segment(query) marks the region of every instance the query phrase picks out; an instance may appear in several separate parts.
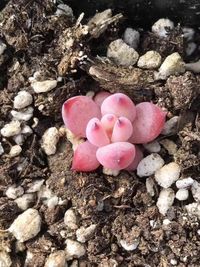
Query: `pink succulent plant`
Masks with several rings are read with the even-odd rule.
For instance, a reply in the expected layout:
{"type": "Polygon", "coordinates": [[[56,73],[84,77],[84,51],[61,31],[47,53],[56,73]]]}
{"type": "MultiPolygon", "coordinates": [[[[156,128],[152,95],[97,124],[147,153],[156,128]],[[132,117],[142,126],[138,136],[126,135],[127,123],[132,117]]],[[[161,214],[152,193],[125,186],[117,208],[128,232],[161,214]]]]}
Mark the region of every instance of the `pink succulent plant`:
{"type": "Polygon", "coordinates": [[[112,170],[121,170],[123,169],[131,171],[136,169],[138,164],[143,157],[143,153],[136,144],[143,144],[154,140],[161,132],[164,126],[166,113],[162,111],[159,107],[150,102],[143,102],[135,106],[132,100],[124,94],[120,93],[112,94],[104,91],[97,94],[92,101],[91,97],[83,96],[78,96],[70,98],[63,104],[62,111],[63,120],[67,128],[77,137],[81,137],[86,138],[85,142],[79,144],[74,153],[72,165],[73,170],[86,172],[95,170],[101,165],[112,170]]]}

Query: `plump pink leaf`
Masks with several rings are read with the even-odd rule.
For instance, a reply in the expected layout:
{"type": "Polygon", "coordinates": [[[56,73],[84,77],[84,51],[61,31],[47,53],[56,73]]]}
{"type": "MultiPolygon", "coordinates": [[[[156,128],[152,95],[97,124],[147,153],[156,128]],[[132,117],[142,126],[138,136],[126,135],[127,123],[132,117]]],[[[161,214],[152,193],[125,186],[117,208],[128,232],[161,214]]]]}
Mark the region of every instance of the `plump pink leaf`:
{"type": "Polygon", "coordinates": [[[89,141],[89,142],[98,147],[104,146],[110,143],[110,141],[104,128],[103,127],[101,122],[96,118],[92,118],[88,123],[86,129],[86,136],[89,141]]]}
{"type": "Polygon", "coordinates": [[[101,122],[103,126],[106,131],[107,134],[109,138],[111,138],[113,130],[113,128],[115,124],[115,123],[117,120],[117,116],[116,116],[113,114],[108,114],[104,115],[101,119],[101,122]]]}
{"type": "Polygon", "coordinates": [[[109,114],[114,114],[118,117],[125,116],[123,117],[127,117],[132,123],[134,121],[136,114],[136,109],[134,104],[130,98],[124,94],[120,93],[116,93],[106,98],[103,102],[101,106],[101,111],[102,115],[109,114]]]}
{"type": "Polygon", "coordinates": [[[143,158],[143,153],[141,149],[136,145],[135,148],[135,156],[133,160],[130,165],[126,168],[125,169],[125,170],[132,171],[136,170],[139,163],[143,158]]]}
{"type": "Polygon", "coordinates": [[[97,158],[100,163],[105,167],[114,170],[120,170],[126,168],[132,161],[135,155],[135,147],[133,144],[126,142],[117,142],[98,148],[98,149],[96,153],[97,158]]]}
{"type": "Polygon", "coordinates": [[[133,128],[132,124],[129,119],[128,119],[125,117],[118,117],[120,118],[116,121],[114,126],[112,135],[111,140],[113,142],[121,142],[126,141],[131,137],[133,132],[133,128]]]}
{"type": "Polygon", "coordinates": [[[98,105],[90,98],[86,96],[76,96],[71,98],[64,102],[62,109],[62,114],[63,120],[67,128],[74,134],[79,137],[86,137],[86,128],[87,124],[91,118],[95,117],[100,118],[101,116],[100,109],[98,105]]]}
{"type": "Polygon", "coordinates": [[[165,121],[166,113],[161,110],[162,109],[152,103],[148,102],[143,102],[137,105],[136,106],[136,118],[133,123],[133,134],[129,141],[133,143],[139,144],[142,143],[147,143],[155,139],[161,132],[163,128],[165,121]]]}
{"type": "Polygon", "coordinates": [[[91,144],[89,141],[85,141],[84,143],[79,144],[74,153],[74,155],[72,165],[72,170],[87,172],[92,171],[98,168],[100,164],[96,157],[96,155],[97,147],[91,144]]]}
{"type": "Polygon", "coordinates": [[[97,93],[94,98],[94,102],[100,107],[105,99],[112,94],[106,91],[102,91],[98,93],[97,93]]]}

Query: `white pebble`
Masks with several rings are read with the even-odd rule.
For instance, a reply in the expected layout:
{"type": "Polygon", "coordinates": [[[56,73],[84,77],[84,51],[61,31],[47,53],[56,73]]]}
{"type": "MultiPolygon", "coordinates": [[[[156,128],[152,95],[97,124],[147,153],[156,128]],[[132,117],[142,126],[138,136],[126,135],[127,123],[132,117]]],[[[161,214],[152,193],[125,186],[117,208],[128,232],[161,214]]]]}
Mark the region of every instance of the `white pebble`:
{"type": "Polygon", "coordinates": [[[151,177],[150,177],[146,179],[146,187],[147,191],[150,195],[151,196],[153,197],[155,195],[154,184],[155,186],[154,181],[151,177]]]}
{"type": "Polygon", "coordinates": [[[37,210],[35,209],[30,208],[18,216],[11,225],[9,229],[9,230],[15,237],[15,238],[21,242],[24,242],[34,237],[40,232],[41,226],[41,218],[37,210]]]}
{"type": "Polygon", "coordinates": [[[154,140],[156,141],[153,141],[149,143],[143,145],[146,150],[151,153],[156,153],[160,152],[161,148],[161,147],[158,141],[154,140]]]}
{"type": "Polygon", "coordinates": [[[159,211],[162,215],[166,215],[167,212],[172,205],[174,201],[175,196],[174,191],[170,188],[166,188],[168,189],[162,189],[159,195],[159,197],[156,204],[159,210],[159,211]]]}
{"type": "Polygon", "coordinates": [[[14,99],[14,108],[17,109],[22,109],[32,104],[33,99],[31,94],[26,91],[20,91],[14,99]]]}
{"type": "Polygon", "coordinates": [[[179,189],[176,193],[176,199],[177,199],[181,201],[187,200],[189,195],[189,193],[187,189],[179,189]]]}
{"type": "Polygon", "coordinates": [[[77,217],[73,209],[68,209],[65,213],[64,217],[64,221],[65,225],[71,229],[75,230],[76,229],[78,228],[77,221],[77,217]]]}
{"type": "Polygon", "coordinates": [[[44,182],[44,179],[39,179],[41,180],[36,180],[32,182],[32,183],[26,192],[29,193],[34,193],[40,191],[42,186],[43,186],[44,182]]]}
{"type": "Polygon", "coordinates": [[[136,240],[132,240],[134,241],[132,242],[127,243],[126,240],[120,240],[120,245],[127,251],[131,251],[135,250],[138,246],[139,245],[139,241],[137,238],[136,240]]]}
{"type": "Polygon", "coordinates": [[[5,193],[8,198],[11,199],[15,199],[20,196],[23,195],[24,191],[23,187],[19,186],[18,187],[12,186],[10,186],[6,191],[6,193],[5,193]]]}
{"type": "Polygon", "coordinates": [[[0,156],[4,153],[4,149],[1,142],[0,143],[0,156]]]}
{"type": "Polygon", "coordinates": [[[173,266],[177,265],[177,263],[178,263],[176,259],[171,259],[170,262],[173,266]]]}
{"type": "Polygon", "coordinates": [[[175,116],[173,117],[167,121],[166,121],[163,129],[161,133],[161,134],[166,135],[171,135],[176,133],[177,131],[178,126],[179,116],[175,116]]]}
{"type": "Polygon", "coordinates": [[[59,4],[57,7],[57,9],[55,15],[59,16],[64,15],[68,17],[73,18],[73,11],[71,7],[65,4],[59,4]]]}
{"type": "Polygon", "coordinates": [[[84,254],[85,256],[86,251],[84,245],[76,241],[69,239],[67,239],[66,242],[66,250],[65,248],[66,256],[66,257],[67,262],[68,260],[72,260],[74,258],[79,258],[83,256],[84,254]]]}
{"type": "Polygon", "coordinates": [[[65,251],[63,250],[57,250],[59,251],[55,251],[50,254],[47,259],[44,267],[66,267],[68,266],[66,262],[65,255],[65,251]]]}
{"type": "Polygon", "coordinates": [[[0,57],[2,55],[7,47],[6,44],[1,41],[0,44],[0,57]]]}
{"type": "Polygon", "coordinates": [[[180,175],[181,168],[180,167],[177,163],[173,162],[170,163],[165,165],[161,168],[155,172],[155,179],[158,184],[164,188],[168,188],[169,187],[175,182],[179,179],[180,175]]]}
{"type": "Polygon", "coordinates": [[[21,131],[22,134],[28,136],[32,134],[33,132],[33,131],[30,126],[26,125],[25,124],[21,131]]]}
{"type": "Polygon", "coordinates": [[[174,155],[177,151],[177,145],[172,140],[168,139],[164,139],[160,141],[160,144],[168,151],[169,155],[174,155]]]}
{"type": "Polygon", "coordinates": [[[130,66],[134,65],[137,61],[139,57],[139,55],[133,48],[129,46],[121,39],[118,39],[114,41],[110,43],[110,44],[107,51],[107,57],[111,59],[115,64],[125,66],[130,66]]]}
{"type": "Polygon", "coordinates": [[[174,28],[174,24],[171,20],[164,18],[162,18],[160,19],[153,24],[152,28],[152,32],[158,36],[161,37],[167,37],[169,32],[169,30],[175,29],[174,28]]]}
{"type": "Polygon", "coordinates": [[[164,165],[164,161],[160,156],[160,155],[156,153],[153,153],[142,159],[138,165],[137,170],[137,174],[140,178],[141,177],[149,176],[153,174],[164,165]]]}
{"type": "Polygon", "coordinates": [[[154,69],[158,68],[161,64],[161,57],[159,53],[155,51],[149,51],[147,52],[139,58],[137,65],[139,68],[146,69],[154,69]]]}
{"type": "MultiPolygon", "coordinates": [[[[12,263],[11,259],[8,253],[4,251],[0,251],[0,267],[9,267],[13,264],[12,263]]],[[[3,241],[2,242],[3,244],[3,241]]]]}
{"type": "Polygon", "coordinates": [[[24,142],[24,140],[25,140],[23,135],[21,134],[17,134],[19,135],[15,135],[13,138],[13,140],[14,140],[16,144],[21,146],[24,142]]]}
{"type": "Polygon", "coordinates": [[[22,109],[21,111],[17,111],[13,110],[11,111],[11,115],[12,115],[14,119],[21,121],[29,121],[33,116],[33,111],[34,111],[33,107],[27,107],[29,108],[25,108],[22,112],[22,109]]]}
{"type": "Polygon", "coordinates": [[[191,190],[193,197],[196,202],[200,202],[200,183],[199,183],[196,181],[194,181],[191,187],[191,190]]]}
{"type": "Polygon", "coordinates": [[[94,234],[97,226],[96,224],[94,224],[90,225],[90,226],[86,228],[84,227],[80,227],[76,232],[77,241],[81,242],[79,243],[84,243],[90,239],[94,234]]]}
{"type": "Polygon", "coordinates": [[[12,146],[9,153],[10,157],[15,157],[19,155],[22,151],[22,149],[20,145],[15,145],[13,146],[12,146]]]}
{"type": "Polygon", "coordinates": [[[56,153],[56,147],[59,140],[59,131],[55,128],[57,127],[52,127],[48,129],[47,129],[42,137],[42,147],[47,155],[52,155],[56,153]]]}
{"type": "Polygon", "coordinates": [[[31,83],[31,85],[35,93],[43,93],[48,92],[55,88],[57,85],[57,80],[48,80],[44,81],[35,81],[31,83]]]}
{"type": "Polygon", "coordinates": [[[18,121],[11,121],[11,122],[5,125],[1,130],[1,132],[2,136],[6,137],[10,137],[18,134],[21,132],[20,122],[18,121]]]}
{"type": "Polygon", "coordinates": [[[130,27],[126,28],[125,32],[124,33],[123,39],[125,43],[129,45],[131,47],[135,49],[137,49],[138,45],[139,45],[140,37],[140,33],[134,29],[132,28],[128,28],[130,27]]]}
{"type": "Polygon", "coordinates": [[[164,219],[163,221],[163,225],[167,226],[168,225],[172,222],[168,219],[164,219]]]}
{"type": "Polygon", "coordinates": [[[182,59],[180,55],[176,52],[167,57],[162,64],[159,69],[159,73],[155,75],[159,76],[155,78],[162,79],[167,79],[168,76],[173,75],[181,74],[185,72],[185,64],[182,59]]]}
{"type": "Polygon", "coordinates": [[[13,201],[15,201],[15,202],[21,210],[25,210],[24,211],[28,209],[33,202],[34,200],[34,194],[30,194],[32,193],[28,194],[25,194],[20,197],[19,197],[13,201]]]}
{"type": "Polygon", "coordinates": [[[182,189],[190,187],[194,182],[194,180],[190,177],[182,179],[181,179],[177,181],[176,182],[176,186],[178,189],[182,189]]]}
{"type": "Polygon", "coordinates": [[[192,217],[197,217],[200,221],[200,203],[198,203],[194,202],[194,203],[189,204],[185,206],[185,207],[187,211],[189,216],[192,217]]]}

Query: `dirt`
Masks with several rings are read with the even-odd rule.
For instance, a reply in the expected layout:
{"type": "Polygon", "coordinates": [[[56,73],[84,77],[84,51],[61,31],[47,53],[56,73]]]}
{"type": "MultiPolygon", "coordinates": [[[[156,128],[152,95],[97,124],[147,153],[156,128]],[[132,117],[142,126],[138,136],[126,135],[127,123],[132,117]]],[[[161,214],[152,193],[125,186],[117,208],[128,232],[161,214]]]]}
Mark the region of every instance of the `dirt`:
{"type": "MultiPolygon", "coordinates": [[[[67,229],[64,220],[65,211],[73,206],[80,225],[86,227],[96,223],[97,228],[93,237],[85,243],[86,253],[75,266],[121,266],[162,267],[173,266],[173,259],[178,267],[200,267],[200,248],[199,221],[195,218],[190,218],[186,212],[185,205],[194,202],[192,195],[184,202],[176,201],[165,217],[160,214],[156,206],[156,202],[159,194],[159,186],[154,183],[155,194],[152,198],[147,192],[144,179],[138,178],[136,174],[123,171],[116,177],[103,174],[101,169],[90,173],[77,173],[70,170],[73,153],[71,146],[64,135],[60,139],[55,155],[47,156],[41,147],[41,139],[44,131],[53,126],[59,129],[63,124],[60,110],[64,101],[70,97],[90,91],[98,92],[103,89],[113,92],[124,92],[138,103],[142,101],[153,101],[168,110],[168,117],[180,116],[179,127],[176,134],[167,138],[177,141],[178,149],[173,159],[182,166],[181,177],[190,176],[200,182],[199,172],[200,168],[200,124],[199,111],[200,75],[187,72],[178,76],[171,76],[165,81],[155,81],[152,71],[143,70],[135,67],[130,68],[120,67],[96,57],[98,51],[106,51],[109,42],[115,39],[123,25],[122,15],[118,15],[105,25],[105,30],[98,36],[99,27],[94,28],[86,34],[85,25],[89,18],[85,17],[81,23],[77,23],[77,19],[64,16],[55,16],[56,6],[53,1],[47,0],[42,1],[10,0],[0,14],[0,39],[8,46],[0,58],[0,128],[10,122],[14,96],[22,89],[28,90],[34,98],[34,117],[26,123],[32,127],[33,132],[22,145],[22,154],[11,159],[8,155],[11,146],[15,144],[12,138],[4,138],[0,136],[5,152],[0,158],[0,241],[0,250],[9,253],[14,266],[29,266],[42,267],[51,251],[64,249],[66,238],[76,239],[76,231],[67,229]],[[39,179],[44,179],[44,184],[57,196],[62,199],[62,203],[50,208],[36,195],[31,207],[38,210],[42,218],[42,228],[38,235],[24,243],[20,251],[16,246],[16,240],[12,235],[4,232],[22,211],[13,200],[6,196],[6,189],[12,185],[22,186],[25,192],[39,179]],[[30,86],[29,78],[40,69],[39,80],[56,79],[63,76],[55,89],[46,93],[36,94],[30,86]],[[119,244],[122,239],[128,243],[132,240],[139,240],[136,250],[127,251],[119,244]],[[27,263],[27,253],[31,253],[32,257],[27,263]],[[164,224],[163,219],[169,219],[172,223],[164,224]],[[34,118],[38,119],[37,125],[33,128],[34,118]]],[[[157,51],[164,57],[177,51],[187,61],[188,57],[184,54],[185,48],[181,27],[179,25],[164,41],[147,32],[143,32],[139,49],[140,54],[152,49],[157,51]]],[[[171,161],[171,157],[163,147],[162,155],[166,162],[171,161]]]]}

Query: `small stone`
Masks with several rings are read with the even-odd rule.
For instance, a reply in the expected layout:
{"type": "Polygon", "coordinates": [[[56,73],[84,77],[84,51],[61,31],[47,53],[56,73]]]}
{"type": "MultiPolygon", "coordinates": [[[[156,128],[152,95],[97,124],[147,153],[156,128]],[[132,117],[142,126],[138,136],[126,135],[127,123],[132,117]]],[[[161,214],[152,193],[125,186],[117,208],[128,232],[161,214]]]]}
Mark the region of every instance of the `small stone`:
{"type": "Polygon", "coordinates": [[[70,18],[73,18],[73,11],[71,7],[65,4],[59,4],[57,7],[57,9],[55,13],[55,15],[60,16],[64,15],[70,18]]]}
{"type": "Polygon", "coordinates": [[[164,18],[162,18],[160,19],[153,24],[152,28],[152,32],[158,36],[162,38],[165,37],[163,38],[167,37],[170,30],[174,29],[174,24],[171,20],[164,18]]]}
{"type": "Polygon", "coordinates": [[[42,147],[47,155],[52,155],[56,153],[56,146],[59,140],[59,131],[55,128],[57,127],[52,127],[48,129],[47,129],[42,137],[42,147]]]}
{"type": "Polygon", "coordinates": [[[6,137],[10,137],[18,134],[21,132],[20,122],[18,121],[12,120],[14,121],[12,121],[4,126],[1,130],[1,132],[2,136],[6,137]]]}
{"type": "Polygon", "coordinates": [[[8,253],[4,251],[0,251],[0,267],[9,267],[13,264],[12,263],[11,259],[8,253]]]}
{"type": "Polygon", "coordinates": [[[190,187],[194,182],[194,181],[191,177],[187,177],[189,178],[186,178],[176,181],[176,186],[178,189],[182,189],[190,187]]]}
{"type": "Polygon", "coordinates": [[[33,131],[30,126],[26,125],[24,125],[21,131],[22,134],[28,136],[32,134],[33,132],[33,131]]]}
{"type": "Polygon", "coordinates": [[[180,167],[177,163],[173,162],[170,163],[165,165],[161,168],[156,171],[155,174],[155,179],[158,184],[164,188],[168,188],[169,187],[175,182],[179,179],[180,175],[181,168],[180,167]]]}
{"type": "Polygon", "coordinates": [[[187,63],[185,66],[187,71],[190,71],[194,73],[200,73],[200,60],[197,61],[193,63],[187,63]]]}
{"type": "Polygon", "coordinates": [[[32,104],[33,99],[31,94],[26,91],[20,91],[14,99],[14,108],[17,109],[22,109],[32,104]]]}
{"type": "Polygon", "coordinates": [[[146,150],[151,153],[156,153],[160,152],[161,148],[161,147],[158,141],[154,140],[156,141],[153,141],[149,143],[143,145],[146,150]]]}
{"type": "Polygon", "coordinates": [[[154,184],[155,186],[154,181],[151,177],[150,177],[146,179],[146,187],[147,191],[150,195],[152,197],[155,195],[154,184]]]}
{"type": "Polygon", "coordinates": [[[11,225],[9,229],[9,230],[15,237],[15,238],[21,242],[24,242],[34,237],[40,232],[41,226],[41,218],[37,210],[35,209],[29,208],[29,209],[25,211],[17,217],[11,225]]]}
{"type": "Polygon", "coordinates": [[[19,155],[21,153],[22,149],[20,145],[14,145],[13,147],[12,145],[10,152],[9,153],[10,157],[15,157],[19,155]]]}
{"type": "Polygon", "coordinates": [[[178,126],[179,116],[175,116],[173,117],[167,121],[166,121],[163,129],[161,133],[161,134],[166,135],[172,135],[176,133],[177,131],[178,126]]]}
{"type": "Polygon", "coordinates": [[[167,77],[171,75],[175,75],[184,73],[186,69],[185,68],[185,64],[182,59],[180,55],[176,52],[167,57],[162,64],[159,69],[158,77],[155,78],[162,79],[167,79],[167,77]]]}
{"type": "Polygon", "coordinates": [[[63,250],[57,250],[59,251],[55,251],[50,254],[47,259],[45,265],[45,267],[66,267],[68,266],[66,262],[65,255],[65,251],[63,250]]]}
{"type": "Polygon", "coordinates": [[[189,193],[187,189],[179,189],[176,193],[176,199],[180,200],[178,201],[183,201],[188,199],[189,193]]]}
{"type": "Polygon", "coordinates": [[[177,151],[177,146],[172,140],[168,139],[164,139],[160,141],[160,144],[168,151],[169,155],[174,155],[177,151]]]}
{"type": "Polygon", "coordinates": [[[127,251],[131,251],[135,250],[138,246],[139,245],[139,241],[137,238],[136,240],[132,240],[134,241],[132,242],[127,243],[126,240],[120,240],[120,245],[127,251]]]}
{"type": "Polygon", "coordinates": [[[84,243],[90,239],[94,234],[97,226],[96,224],[93,224],[88,227],[86,229],[85,227],[81,227],[76,231],[77,241],[81,242],[79,243],[84,243]]]}
{"type": "Polygon", "coordinates": [[[172,205],[174,201],[175,196],[174,191],[170,188],[166,188],[168,189],[162,189],[159,195],[159,197],[156,204],[159,210],[159,211],[162,215],[166,215],[167,212],[172,205]]]}
{"type": "Polygon", "coordinates": [[[29,107],[27,108],[26,108],[22,111],[17,111],[13,110],[11,111],[11,115],[12,115],[14,119],[21,121],[29,121],[33,116],[33,111],[34,111],[33,107],[29,107]]]}
{"type": "Polygon", "coordinates": [[[64,222],[66,226],[73,230],[76,230],[78,228],[77,221],[77,217],[73,209],[68,209],[65,213],[64,218],[64,222]]]}
{"type": "Polygon", "coordinates": [[[132,28],[128,28],[130,27],[126,28],[125,32],[124,33],[123,39],[126,44],[135,49],[137,49],[139,44],[140,38],[140,33],[134,29],[132,28]]]}
{"type": "Polygon", "coordinates": [[[163,225],[167,226],[167,225],[171,224],[171,221],[168,219],[164,219],[163,221],[163,225]]]}
{"type": "Polygon", "coordinates": [[[134,65],[137,61],[139,57],[139,55],[133,48],[129,46],[121,39],[118,39],[114,41],[110,43],[110,44],[107,51],[107,57],[111,59],[115,64],[119,65],[126,66],[126,67],[134,65]]]}
{"type": "Polygon", "coordinates": [[[191,189],[192,195],[194,199],[196,202],[200,202],[200,183],[198,183],[198,182],[194,180],[193,185],[192,183],[191,189]]]}
{"type": "Polygon", "coordinates": [[[193,203],[192,203],[188,205],[185,206],[185,207],[187,211],[189,216],[192,217],[197,217],[200,221],[200,204],[195,202],[193,203]]]}
{"type": "Polygon", "coordinates": [[[7,47],[7,45],[1,41],[0,44],[0,57],[2,55],[7,47]]]}
{"type": "Polygon", "coordinates": [[[171,265],[175,266],[175,265],[179,264],[178,263],[176,259],[171,259],[170,261],[171,265]]]}
{"type": "Polygon", "coordinates": [[[86,251],[84,245],[76,241],[69,239],[67,239],[66,242],[66,250],[65,248],[66,256],[66,257],[67,262],[68,260],[72,260],[74,258],[79,258],[83,256],[84,254],[85,256],[86,251]]]}
{"type": "Polygon", "coordinates": [[[24,142],[24,140],[25,140],[23,135],[21,134],[17,134],[19,135],[15,135],[13,138],[13,139],[17,145],[21,146],[24,142]]]}
{"type": "Polygon", "coordinates": [[[29,188],[28,188],[26,192],[29,193],[34,193],[40,191],[42,186],[43,186],[44,182],[44,179],[39,179],[41,180],[37,180],[33,181],[29,188]]]}
{"type": "Polygon", "coordinates": [[[0,143],[0,156],[4,153],[4,149],[1,142],[0,143]]]}
{"type": "Polygon", "coordinates": [[[139,68],[146,69],[154,69],[158,68],[161,64],[161,57],[159,53],[155,51],[149,51],[147,52],[139,58],[139,59],[137,64],[139,68]]]}
{"type": "Polygon", "coordinates": [[[44,81],[35,81],[31,83],[31,85],[35,93],[43,93],[48,92],[55,88],[57,85],[57,80],[48,80],[44,81]]]}
{"type": "Polygon", "coordinates": [[[137,174],[140,178],[141,177],[149,176],[153,174],[164,165],[164,161],[160,156],[160,155],[156,153],[153,153],[142,159],[138,165],[137,170],[137,174]]]}
{"type": "Polygon", "coordinates": [[[8,198],[11,199],[15,199],[20,196],[23,195],[24,191],[23,187],[19,186],[18,187],[12,186],[10,186],[6,191],[6,193],[5,193],[8,198]]]}
{"type": "Polygon", "coordinates": [[[29,206],[34,202],[35,196],[34,198],[34,194],[30,194],[32,193],[28,194],[24,194],[23,196],[19,197],[16,199],[15,200],[16,203],[20,209],[25,211],[26,210],[31,207],[29,206]]]}

